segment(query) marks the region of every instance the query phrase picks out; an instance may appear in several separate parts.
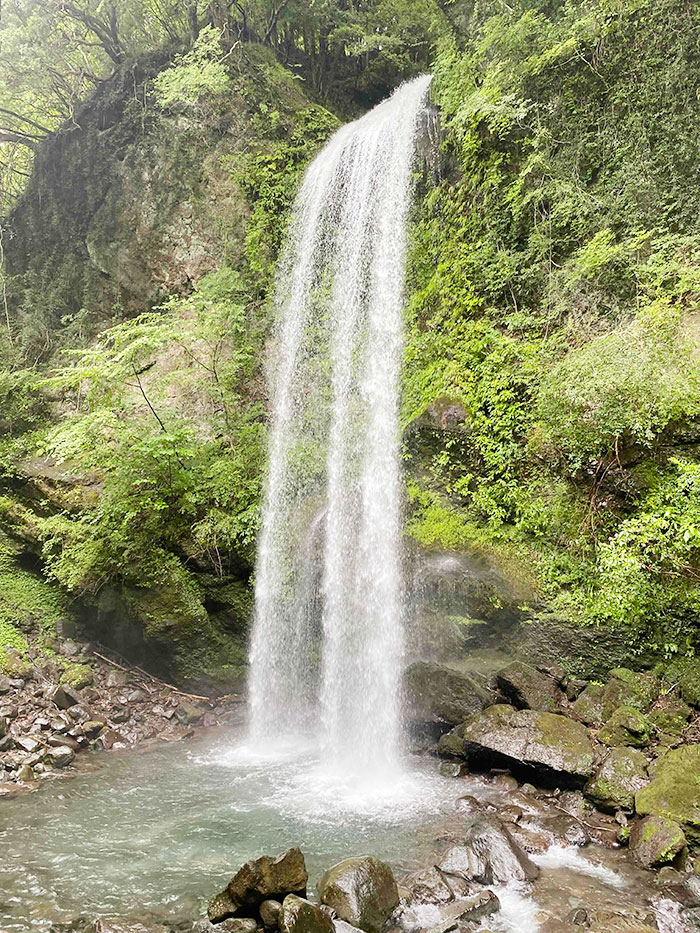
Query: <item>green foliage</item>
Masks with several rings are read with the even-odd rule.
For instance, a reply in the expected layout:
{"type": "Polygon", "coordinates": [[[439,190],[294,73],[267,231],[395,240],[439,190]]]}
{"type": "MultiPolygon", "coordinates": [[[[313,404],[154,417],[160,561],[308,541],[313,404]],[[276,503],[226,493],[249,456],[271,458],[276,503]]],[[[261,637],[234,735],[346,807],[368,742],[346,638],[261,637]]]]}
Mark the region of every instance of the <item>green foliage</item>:
{"type": "Polygon", "coordinates": [[[693,651],[700,637],[700,604],[692,522],[700,402],[697,355],[698,217],[694,201],[699,105],[694,74],[700,61],[698,9],[673,0],[560,5],[522,1],[507,5],[493,2],[447,7],[455,32],[441,41],[432,91],[444,118],[443,177],[429,189],[413,232],[409,269],[410,307],[403,417],[411,429],[405,450],[413,471],[409,531],[421,541],[449,546],[511,548],[538,577],[539,591],[555,607],[585,621],[635,624],[640,638],[668,651],[693,651]],[[427,439],[419,420],[431,402],[444,397],[460,402],[466,413],[463,428],[427,439]],[[678,437],[685,446],[683,460],[669,458],[678,437]]]}
{"type": "Polygon", "coordinates": [[[224,54],[221,45],[220,36],[213,27],[208,26],[201,32],[190,50],[179,57],[171,67],[160,72],[152,82],[158,104],[165,109],[186,109],[197,105],[202,97],[222,99],[230,87],[230,79],[228,70],[223,62],[224,54]]]}

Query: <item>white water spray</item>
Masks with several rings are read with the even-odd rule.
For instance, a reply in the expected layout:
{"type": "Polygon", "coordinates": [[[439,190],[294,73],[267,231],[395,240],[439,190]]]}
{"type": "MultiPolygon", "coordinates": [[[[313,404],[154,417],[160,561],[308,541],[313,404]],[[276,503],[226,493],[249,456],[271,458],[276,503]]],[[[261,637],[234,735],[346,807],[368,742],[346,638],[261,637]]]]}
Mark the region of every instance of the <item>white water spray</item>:
{"type": "Polygon", "coordinates": [[[278,273],[277,318],[269,378],[272,407],[270,460],[256,577],[256,612],[251,648],[251,728],[253,741],[278,743],[320,721],[325,754],[344,767],[383,769],[396,765],[398,756],[400,663],[403,648],[398,401],[401,352],[406,219],[410,205],[416,132],[426,108],[430,77],[421,77],[400,87],[389,99],[336,133],[309,168],[298,196],[278,273]],[[323,516],[322,542],[316,547],[319,514],[323,516]],[[316,558],[316,578],[310,559],[316,558]]]}

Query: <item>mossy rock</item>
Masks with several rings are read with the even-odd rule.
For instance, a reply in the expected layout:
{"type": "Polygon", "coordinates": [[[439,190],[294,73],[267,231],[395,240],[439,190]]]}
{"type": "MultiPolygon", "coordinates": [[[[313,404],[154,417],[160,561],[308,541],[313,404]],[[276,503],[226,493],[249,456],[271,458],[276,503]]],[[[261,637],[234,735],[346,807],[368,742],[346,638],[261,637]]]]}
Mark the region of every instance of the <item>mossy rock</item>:
{"type": "Polygon", "coordinates": [[[616,709],[600,730],[598,738],[603,743],[609,746],[622,746],[645,747],[650,744],[652,736],[652,727],[646,716],[636,708],[629,706],[622,706],[616,709]]]}
{"type": "Polygon", "coordinates": [[[530,665],[517,661],[496,672],[496,683],[505,696],[518,708],[541,710],[554,712],[560,708],[563,698],[562,692],[553,679],[530,665]]]}
{"type": "Polygon", "coordinates": [[[571,704],[570,709],[580,721],[587,725],[595,725],[601,723],[603,719],[603,699],[604,687],[598,684],[590,683],[583,691],[575,701],[571,704]]]}
{"type": "Polygon", "coordinates": [[[700,707],[700,661],[694,661],[688,665],[682,674],[679,681],[679,686],[682,698],[689,704],[696,707],[700,707]]]}
{"type": "Polygon", "coordinates": [[[437,753],[440,757],[451,758],[464,758],[464,739],[463,734],[464,730],[464,726],[460,725],[440,737],[437,746],[437,753]]]}
{"type": "Polygon", "coordinates": [[[488,690],[474,677],[448,667],[429,662],[419,661],[411,665],[404,673],[404,686],[408,719],[414,722],[442,722],[451,725],[462,723],[491,702],[492,698],[488,690]]]}
{"type": "Polygon", "coordinates": [[[477,767],[505,767],[541,782],[563,786],[583,786],[593,773],[594,761],[593,750],[587,730],[582,724],[561,715],[533,710],[518,710],[506,705],[495,705],[485,710],[467,722],[464,727],[465,754],[470,765],[477,767]]]}
{"type": "Polygon", "coordinates": [[[92,669],[89,664],[72,663],[67,665],[60,678],[60,682],[71,686],[76,689],[82,689],[94,683],[94,674],[92,669]]]}
{"type": "Polygon", "coordinates": [[[651,868],[669,864],[682,852],[686,845],[686,838],[680,825],[675,821],[661,816],[648,816],[635,823],[631,830],[629,841],[629,847],[633,857],[639,864],[646,868],[651,868]]]}
{"type": "Polygon", "coordinates": [[[598,808],[607,812],[615,812],[621,809],[630,811],[634,809],[635,793],[648,784],[647,759],[638,749],[621,746],[610,750],[584,789],[584,793],[598,808]]]}
{"type": "Polygon", "coordinates": [[[648,714],[649,721],[657,732],[661,744],[668,745],[676,744],[681,740],[692,714],[691,708],[681,701],[672,701],[652,711],[648,714]]]}
{"type": "Polygon", "coordinates": [[[658,696],[660,687],[658,680],[653,675],[637,673],[626,668],[616,668],[610,672],[610,678],[603,695],[603,721],[607,720],[619,706],[633,707],[644,712],[648,711],[658,696]]]}
{"type": "Polygon", "coordinates": [[[643,816],[648,815],[662,817],[675,821],[681,825],[689,842],[695,846],[700,845],[700,745],[686,745],[667,751],[656,763],[650,783],[635,794],[635,806],[637,813],[643,816]]]}

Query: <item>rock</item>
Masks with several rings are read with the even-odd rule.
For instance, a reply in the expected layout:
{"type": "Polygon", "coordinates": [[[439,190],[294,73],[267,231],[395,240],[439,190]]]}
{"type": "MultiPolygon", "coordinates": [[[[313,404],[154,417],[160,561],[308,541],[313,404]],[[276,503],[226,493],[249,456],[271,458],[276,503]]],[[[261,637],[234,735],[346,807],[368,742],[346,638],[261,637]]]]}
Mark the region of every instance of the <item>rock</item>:
{"type": "Polygon", "coordinates": [[[603,698],[604,688],[596,684],[588,684],[575,701],[570,705],[570,710],[578,720],[587,725],[594,725],[602,722],[603,718],[603,698]]]}
{"type": "MultiPolygon", "coordinates": [[[[473,930],[476,925],[485,918],[497,912],[500,908],[499,898],[491,890],[484,890],[467,897],[460,897],[440,905],[438,911],[439,919],[426,929],[426,933],[444,933],[456,929],[473,930]]],[[[410,907],[404,916],[406,925],[409,929],[416,929],[416,920],[411,915],[410,907]]]]}
{"type": "Polygon", "coordinates": [[[329,912],[318,906],[294,894],[290,894],[284,899],[279,917],[279,928],[282,933],[334,933],[333,921],[329,912]]]}
{"type": "Polygon", "coordinates": [[[263,856],[248,862],[236,873],[229,883],[227,890],[232,901],[242,907],[256,907],[266,899],[282,899],[288,894],[293,893],[302,896],[306,893],[308,878],[303,855],[298,848],[291,848],[277,857],[263,856]]]}
{"type": "Polygon", "coordinates": [[[660,687],[659,683],[652,675],[636,673],[626,668],[616,668],[610,672],[610,678],[603,694],[603,721],[608,720],[619,706],[632,707],[646,713],[658,696],[660,687]]]}
{"type": "Polygon", "coordinates": [[[430,662],[418,661],[411,665],[404,673],[404,685],[407,700],[408,718],[417,722],[430,722],[435,721],[453,725],[462,723],[471,716],[484,708],[491,700],[490,694],[475,678],[450,668],[430,662]]]}
{"type": "Polygon", "coordinates": [[[568,701],[574,702],[588,686],[588,682],[583,679],[568,679],[566,683],[565,690],[568,701]]]}
{"type": "Polygon", "coordinates": [[[460,757],[464,757],[463,727],[460,725],[440,737],[437,744],[437,754],[441,757],[449,758],[460,757]]]}
{"type": "Polygon", "coordinates": [[[671,745],[677,743],[682,738],[688,722],[692,715],[692,710],[688,705],[680,701],[666,703],[662,706],[651,711],[647,718],[658,734],[662,744],[671,745]]]}
{"type": "Polygon", "coordinates": [[[255,933],[258,929],[258,923],[253,918],[234,918],[226,919],[215,927],[216,933],[255,933]]]}
{"type": "Polygon", "coordinates": [[[470,795],[465,795],[458,798],[455,802],[455,809],[461,812],[470,813],[481,812],[483,808],[480,802],[474,797],[470,795]]]}
{"type": "Polygon", "coordinates": [[[105,722],[98,720],[89,720],[83,723],[83,727],[84,733],[90,738],[94,738],[105,726],[105,722]]]}
{"type": "Polygon", "coordinates": [[[588,833],[580,821],[566,814],[559,814],[543,817],[538,817],[534,825],[535,829],[542,829],[551,834],[554,839],[555,843],[563,842],[570,846],[582,847],[588,844],[590,838],[588,833]]]}
{"type": "Polygon", "coordinates": [[[266,930],[278,929],[280,913],[282,905],[278,900],[269,899],[262,902],[259,908],[260,917],[266,930]]]}
{"type": "Polygon", "coordinates": [[[86,928],[86,933],[168,933],[168,927],[158,923],[144,923],[136,920],[124,918],[100,918],[86,928]]]}
{"type": "Polygon", "coordinates": [[[700,661],[694,661],[689,663],[681,675],[679,682],[679,686],[682,698],[687,703],[696,707],[700,707],[700,661]]]}
{"type": "Polygon", "coordinates": [[[7,734],[0,739],[0,753],[10,750],[15,747],[14,740],[11,735],[7,734]]]}
{"type": "Polygon", "coordinates": [[[186,725],[191,725],[198,722],[206,709],[185,697],[181,697],[175,714],[179,722],[186,725]]]}
{"type": "Polygon", "coordinates": [[[585,794],[599,808],[612,813],[620,809],[633,811],[635,794],[648,783],[647,760],[641,752],[635,749],[626,747],[614,747],[608,753],[584,789],[585,794]]]}
{"type": "Polygon", "coordinates": [[[553,712],[560,708],[563,698],[563,694],[553,678],[531,666],[520,662],[514,662],[496,673],[496,681],[498,686],[511,703],[517,708],[524,709],[544,710],[553,712]]]}
{"type": "Polygon", "coordinates": [[[4,676],[0,676],[0,695],[4,695],[10,692],[12,688],[10,679],[4,676]]]}
{"type": "Polygon", "coordinates": [[[539,869],[518,845],[504,824],[494,814],[477,814],[471,817],[467,826],[464,845],[455,846],[448,851],[438,866],[441,873],[460,876],[471,881],[476,881],[483,884],[504,883],[511,881],[532,881],[539,876],[539,869]]]}
{"type": "Polygon", "coordinates": [[[32,782],[35,778],[35,774],[33,768],[27,764],[23,764],[17,771],[15,776],[17,781],[24,783],[32,782]]]}
{"type": "Polygon", "coordinates": [[[226,889],[213,897],[209,903],[207,911],[208,919],[214,924],[218,924],[230,917],[233,917],[240,905],[229,896],[228,889],[226,889]]]}
{"type": "Polygon", "coordinates": [[[384,923],[397,907],[399,902],[398,890],[393,873],[389,865],[373,857],[367,856],[347,859],[333,866],[322,877],[318,887],[320,901],[334,910],[339,918],[369,933],[380,933],[384,923]]]}
{"type": "Polygon", "coordinates": [[[668,751],[656,762],[650,783],[635,794],[635,807],[638,814],[642,816],[652,815],[673,820],[681,824],[687,838],[694,845],[700,845],[700,745],[684,745],[668,751]]]}
{"type": "Polygon", "coordinates": [[[631,706],[619,706],[612,714],[600,730],[598,737],[601,742],[609,746],[622,746],[645,747],[651,743],[651,726],[646,716],[637,709],[631,706]]]}
{"type": "Polygon", "coordinates": [[[10,727],[10,721],[8,717],[4,716],[0,716],[0,737],[4,737],[7,733],[10,727]]]}
{"type": "Polygon", "coordinates": [[[645,868],[650,868],[671,863],[684,848],[686,844],[686,838],[679,824],[664,817],[648,816],[634,823],[630,834],[629,843],[630,851],[637,862],[645,868]]]}
{"type": "Polygon", "coordinates": [[[126,672],[118,671],[109,671],[105,679],[105,686],[108,688],[117,688],[125,686],[129,680],[126,672]]]}
{"type": "Polygon", "coordinates": [[[30,736],[21,736],[15,739],[16,746],[31,754],[43,747],[42,743],[39,739],[29,735],[30,736]]]}
{"type": "Polygon", "coordinates": [[[446,777],[455,778],[463,777],[468,772],[465,764],[458,761],[446,760],[441,762],[439,768],[440,774],[446,777]]]}
{"type": "Polygon", "coordinates": [[[105,750],[109,750],[115,748],[126,747],[128,743],[124,737],[118,732],[112,729],[108,729],[100,735],[98,741],[105,750]]]}
{"type": "Polygon", "coordinates": [[[110,718],[113,723],[117,724],[121,724],[127,722],[129,718],[129,712],[124,708],[114,710],[110,715],[110,718]]]}
{"type": "Polygon", "coordinates": [[[75,752],[70,748],[66,746],[60,746],[51,749],[48,753],[46,759],[50,764],[57,768],[61,768],[71,764],[75,756],[75,752]]]}
{"type": "Polygon", "coordinates": [[[531,710],[518,710],[506,705],[497,705],[489,708],[471,719],[464,727],[465,754],[470,765],[506,767],[517,772],[517,769],[537,772],[539,779],[555,783],[559,786],[582,786],[591,775],[594,763],[593,751],[587,731],[583,725],[561,715],[531,710]]]}
{"type": "Polygon", "coordinates": [[[81,746],[79,741],[75,738],[71,736],[61,735],[53,735],[48,738],[48,745],[55,748],[62,747],[66,747],[74,751],[78,751],[81,746]]]}
{"type": "Polygon", "coordinates": [[[69,686],[60,684],[48,690],[47,698],[53,702],[60,709],[68,709],[74,706],[80,702],[80,698],[73,688],[69,686]]]}

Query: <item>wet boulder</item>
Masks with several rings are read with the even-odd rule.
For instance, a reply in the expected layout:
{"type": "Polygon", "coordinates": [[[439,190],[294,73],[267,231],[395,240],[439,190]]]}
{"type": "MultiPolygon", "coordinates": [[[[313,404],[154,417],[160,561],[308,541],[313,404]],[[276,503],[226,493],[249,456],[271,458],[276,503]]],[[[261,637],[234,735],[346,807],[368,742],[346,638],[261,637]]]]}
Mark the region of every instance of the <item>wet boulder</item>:
{"type": "Polygon", "coordinates": [[[530,665],[519,662],[513,662],[496,673],[496,682],[501,691],[514,706],[519,709],[528,709],[549,711],[554,712],[560,708],[563,698],[563,694],[554,678],[530,665]]]}
{"type": "Polygon", "coordinates": [[[260,917],[266,930],[273,930],[278,928],[279,924],[280,913],[283,905],[278,901],[273,899],[269,899],[262,902],[259,908],[260,917]]]}
{"type": "Polygon", "coordinates": [[[635,807],[638,814],[642,816],[652,815],[667,818],[680,823],[688,840],[694,845],[700,845],[700,745],[684,745],[668,751],[655,764],[651,780],[648,785],[637,792],[635,796],[635,807]]]}
{"type": "Polygon", "coordinates": [[[583,786],[593,772],[594,762],[593,750],[587,730],[581,724],[561,715],[533,710],[517,710],[507,705],[495,705],[475,716],[465,724],[463,733],[465,752],[469,764],[475,767],[507,767],[515,773],[523,771],[536,774],[539,781],[577,787],[583,786]]]}
{"type": "Polygon", "coordinates": [[[294,894],[290,894],[284,899],[279,917],[279,928],[282,933],[334,933],[334,925],[330,912],[294,894]]]}
{"type": "Polygon", "coordinates": [[[621,809],[630,811],[634,809],[635,794],[649,782],[647,771],[648,762],[643,753],[633,748],[621,746],[611,749],[584,788],[586,796],[600,809],[613,813],[621,809]]]}
{"type": "Polygon", "coordinates": [[[47,763],[57,768],[62,768],[68,766],[74,760],[75,754],[74,750],[68,746],[60,745],[62,746],[52,747],[47,754],[46,759],[47,763]]]}
{"type": "Polygon", "coordinates": [[[392,871],[388,864],[370,856],[346,859],[329,869],[320,880],[318,890],[321,902],[334,910],[340,919],[369,933],[380,933],[385,922],[397,907],[399,902],[398,888],[392,871]]]}
{"type": "Polygon", "coordinates": [[[228,918],[234,917],[240,905],[232,899],[229,894],[227,888],[211,899],[208,905],[207,914],[209,921],[213,924],[219,924],[228,918]]]}
{"type": "Polygon", "coordinates": [[[621,706],[615,710],[600,730],[598,737],[601,742],[611,747],[618,746],[646,747],[650,744],[652,736],[652,727],[646,716],[639,710],[631,706],[621,706]]]}
{"type": "Polygon", "coordinates": [[[271,898],[280,900],[290,893],[296,894],[301,897],[305,895],[308,878],[303,855],[299,849],[294,847],[276,857],[264,856],[248,861],[229,882],[227,889],[231,900],[242,907],[256,907],[264,901],[271,898]]]}
{"type": "Polygon", "coordinates": [[[630,851],[634,859],[645,868],[651,868],[671,863],[686,846],[686,839],[682,829],[678,823],[665,817],[653,816],[648,816],[634,823],[630,834],[629,843],[630,851]]]}
{"type": "Polygon", "coordinates": [[[408,719],[414,722],[438,722],[453,726],[463,722],[471,716],[484,708],[492,699],[489,690],[474,677],[448,667],[431,662],[419,661],[409,666],[404,674],[404,684],[408,719]]]}
{"type": "Polygon", "coordinates": [[[448,877],[453,875],[484,884],[532,881],[539,876],[539,869],[515,841],[506,827],[495,814],[474,814],[467,824],[464,845],[453,846],[446,854],[438,866],[440,872],[448,877]]]}
{"type": "Polygon", "coordinates": [[[463,726],[460,725],[439,737],[437,745],[437,753],[440,757],[449,758],[459,758],[464,756],[463,726]]]}
{"type": "Polygon", "coordinates": [[[651,675],[634,672],[626,668],[616,668],[610,672],[610,677],[603,694],[603,720],[607,720],[619,706],[632,707],[646,713],[658,696],[660,688],[658,680],[651,675]]]}
{"type": "Polygon", "coordinates": [[[595,725],[601,723],[603,719],[603,697],[604,689],[601,685],[591,683],[587,685],[570,707],[571,713],[580,721],[586,725],[595,725]]]}

